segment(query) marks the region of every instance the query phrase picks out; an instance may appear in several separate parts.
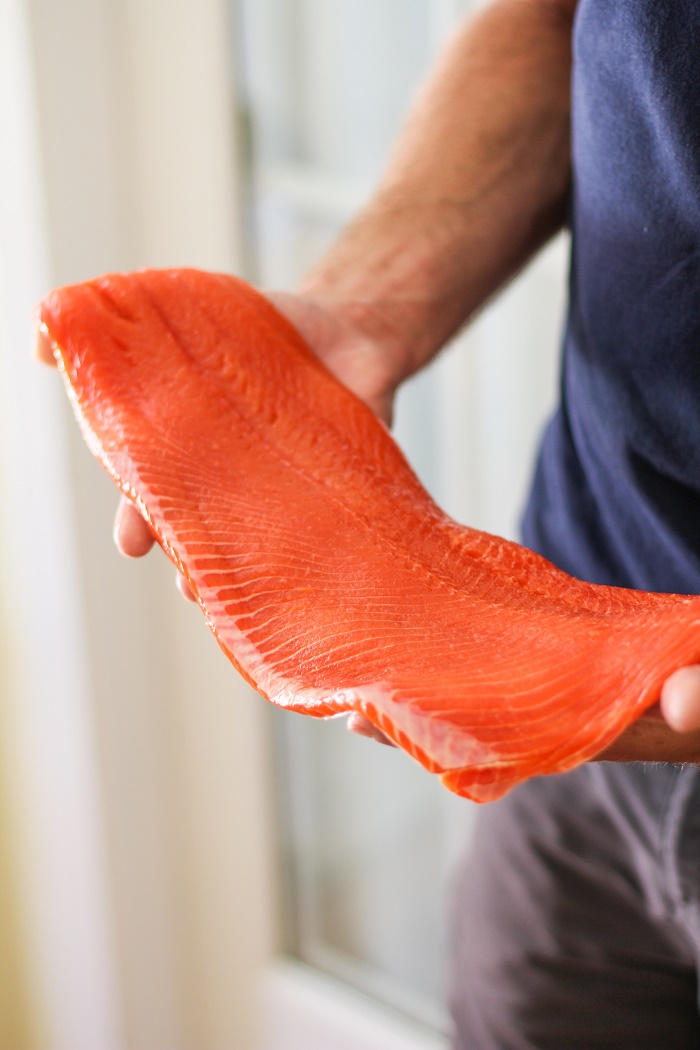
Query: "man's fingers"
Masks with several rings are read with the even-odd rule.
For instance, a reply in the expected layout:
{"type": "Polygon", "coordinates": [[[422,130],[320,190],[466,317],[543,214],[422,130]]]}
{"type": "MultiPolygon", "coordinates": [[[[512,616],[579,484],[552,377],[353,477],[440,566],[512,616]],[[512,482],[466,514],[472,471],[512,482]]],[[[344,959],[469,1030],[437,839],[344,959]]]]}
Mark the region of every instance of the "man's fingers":
{"type": "Polygon", "coordinates": [[[680,669],[670,676],[663,685],[660,698],[660,708],[665,721],[676,732],[685,733],[700,729],[700,665],[692,665],[680,669]]]}
{"type": "Polygon", "coordinates": [[[179,572],[177,574],[176,581],[178,588],[184,598],[191,602],[195,602],[196,598],[189,585],[185,577],[179,572]]]}
{"type": "Polygon", "coordinates": [[[391,740],[368,720],[361,715],[355,712],[351,712],[346,723],[348,730],[355,733],[372,739],[380,743],[390,746],[395,746],[391,740]]]}
{"type": "MultiPolygon", "coordinates": [[[[134,558],[142,557],[149,552],[154,545],[155,540],[147,524],[133,505],[122,497],[115,519],[114,538],[118,548],[123,555],[134,558]]],[[[184,576],[178,572],[176,576],[176,583],[183,597],[192,602],[196,601],[195,596],[191,590],[184,576]]]]}
{"type": "Polygon", "coordinates": [[[34,355],[37,360],[44,364],[54,367],[56,366],[56,362],[49,338],[44,332],[37,327],[35,336],[34,351],[34,355]]]}
{"type": "Polygon", "coordinates": [[[140,557],[146,554],[153,547],[155,540],[148,526],[134,506],[125,499],[122,499],[115,518],[114,535],[115,542],[121,553],[128,557],[140,557]]]}

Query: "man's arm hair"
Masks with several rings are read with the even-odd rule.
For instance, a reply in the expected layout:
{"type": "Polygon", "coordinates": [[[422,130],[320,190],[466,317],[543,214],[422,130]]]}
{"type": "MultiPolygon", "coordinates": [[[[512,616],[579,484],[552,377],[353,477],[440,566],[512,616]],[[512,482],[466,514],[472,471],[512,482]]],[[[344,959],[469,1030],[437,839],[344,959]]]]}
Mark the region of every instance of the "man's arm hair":
{"type": "Polygon", "coordinates": [[[571,39],[575,3],[570,0],[496,0],[455,34],[418,96],[389,159],[385,174],[372,200],[307,277],[300,291],[335,309],[385,344],[395,359],[396,384],[425,364],[451,335],[503,285],[564,222],[570,175],[570,105],[571,39]]]}

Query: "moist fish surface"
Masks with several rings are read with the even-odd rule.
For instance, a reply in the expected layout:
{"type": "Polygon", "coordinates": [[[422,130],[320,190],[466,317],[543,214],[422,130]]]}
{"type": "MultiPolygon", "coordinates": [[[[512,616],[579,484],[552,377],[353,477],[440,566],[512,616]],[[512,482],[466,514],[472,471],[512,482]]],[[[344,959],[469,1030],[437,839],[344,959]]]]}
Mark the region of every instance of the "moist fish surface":
{"type": "Polygon", "coordinates": [[[384,425],[323,366],[293,327],[257,291],[234,277],[193,270],[149,270],[105,277],[50,292],[39,308],[39,324],[49,337],[87,443],[121,489],[147,520],[159,543],[187,579],[222,650],[257,691],[276,704],[317,717],[359,711],[455,792],[481,802],[495,799],[529,776],[565,771],[596,755],[657,699],[670,672],[700,659],[700,598],[647,593],[590,584],[572,578],[521,546],[458,524],[443,513],[424,490],[384,425]]]}

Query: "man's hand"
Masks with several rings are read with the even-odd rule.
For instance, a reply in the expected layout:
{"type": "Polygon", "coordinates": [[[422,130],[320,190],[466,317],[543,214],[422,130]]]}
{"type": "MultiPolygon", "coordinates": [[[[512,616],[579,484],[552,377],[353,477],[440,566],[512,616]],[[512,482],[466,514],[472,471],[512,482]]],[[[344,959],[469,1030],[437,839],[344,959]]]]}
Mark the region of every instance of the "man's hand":
{"type": "Polygon", "coordinates": [[[663,686],[659,703],[646,712],[615,740],[613,744],[596,758],[603,760],[622,761],[658,761],[700,764],[700,666],[695,665],[679,669],[668,678],[663,686]]]}

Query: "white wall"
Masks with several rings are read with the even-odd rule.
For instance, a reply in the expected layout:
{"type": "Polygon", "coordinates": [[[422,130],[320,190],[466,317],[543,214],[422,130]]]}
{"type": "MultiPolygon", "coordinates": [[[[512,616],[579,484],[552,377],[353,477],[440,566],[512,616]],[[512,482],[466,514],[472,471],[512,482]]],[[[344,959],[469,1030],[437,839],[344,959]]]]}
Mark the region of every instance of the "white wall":
{"type": "Polygon", "coordinates": [[[156,554],[145,564],[125,564],[111,545],[114,488],[82,446],[56,376],[29,361],[32,305],[52,286],[110,270],[165,263],[236,269],[237,215],[227,7],[222,1],[138,4],[135,0],[10,0],[1,6],[0,48],[3,159],[0,174],[2,350],[2,642],[15,656],[12,680],[3,666],[0,723],[5,749],[15,757],[7,776],[21,833],[8,863],[18,872],[28,995],[37,1050],[248,1050],[255,1042],[257,978],[275,943],[275,902],[264,712],[225,661],[194,610],[177,599],[170,569],[156,554]]]}

